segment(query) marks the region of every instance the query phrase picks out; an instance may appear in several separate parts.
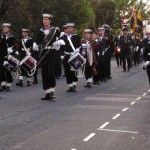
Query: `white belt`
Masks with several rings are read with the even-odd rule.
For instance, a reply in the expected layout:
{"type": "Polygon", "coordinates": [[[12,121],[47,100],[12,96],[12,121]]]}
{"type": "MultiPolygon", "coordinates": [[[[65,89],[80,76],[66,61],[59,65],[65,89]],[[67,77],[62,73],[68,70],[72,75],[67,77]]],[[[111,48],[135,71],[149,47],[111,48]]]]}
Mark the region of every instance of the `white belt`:
{"type": "Polygon", "coordinates": [[[51,46],[46,46],[45,49],[51,49],[51,46]]]}
{"type": "Polygon", "coordinates": [[[65,52],[64,51],[65,55],[72,55],[74,53],[72,52],[65,52]]]}

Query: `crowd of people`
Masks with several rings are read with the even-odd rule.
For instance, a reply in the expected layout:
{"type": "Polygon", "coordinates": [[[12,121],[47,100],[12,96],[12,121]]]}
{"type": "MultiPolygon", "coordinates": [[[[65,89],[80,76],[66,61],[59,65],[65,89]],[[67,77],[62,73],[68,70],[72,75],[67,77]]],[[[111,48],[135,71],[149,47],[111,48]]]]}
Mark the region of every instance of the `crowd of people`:
{"type": "Polygon", "coordinates": [[[2,23],[2,32],[0,38],[0,80],[1,86],[0,91],[11,91],[11,85],[13,81],[14,73],[18,74],[17,75],[18,81],[15,86],[23,87],[24,83],[24,78],[27,78],[27,86],[31,86],[31,84],[38,84],[38,69],[40,65],[41,70],[43,89],[47,92],[41,100],[55,100],[55,94],[56,78],[60,78],[62,74],[61,68],[63,63],[64,73],[68,87],[67,92],[77,92],[78,74],[84,75],[87,82],[84,86],[86,88],[92,88],[92,84],[100,84],[100,82],[105,82],[112,78],[111,71],[111,59],[114,54],[116,58],[116,63],[118,67],[122,66],[124,72],[129,71],[134,66],[139,65],[145,59],[145,65],[150,81],[150,32],[148,32],[146,37],[143,39],[137,34],[130,34],[127,27],[123,27],[122,31],[117,32],[116,36],[114,38],[111,34],[111,30],[109,25],[105,24],[97,29],[97,33],[90,29],[84,29],[84,37],[81,39],[79,35],[75,31],[75,23],[66,23],[63,27],[64,31],[60,32],[60,28],[51,26],[51,22],[53,17],[51,14],[45,13],[43,15],[43,26],[37,33],[36,37],[33,40],[29,35],[29,29],[25,28],[22,28],[22,37],[17,44],[15,37],[11,33],[11,23],[2,23]],[[17,64],[14,67],[13,64],[17,64]]]}

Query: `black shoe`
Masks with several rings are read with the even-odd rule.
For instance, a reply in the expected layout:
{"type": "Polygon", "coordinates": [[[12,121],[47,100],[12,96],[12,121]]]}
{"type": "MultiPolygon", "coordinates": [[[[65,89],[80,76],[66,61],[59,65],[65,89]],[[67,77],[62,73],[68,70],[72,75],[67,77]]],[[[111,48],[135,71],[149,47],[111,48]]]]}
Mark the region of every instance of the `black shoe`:
{"type": "Polygon", "coordinates": [[[105,78],[104,77],[103,82],[107,82],[107,78],[105,78]]]}
{"type": "Polygon", "coordinates": [[[110,76],[108,77],[106,78],[108,79],[112,79],[112,77],[110,76]]]}
{"type": "Polygon", "coordinates": [[[38,80],[33,80],[33,84],[38,84],[38,80]]]}
{"type": "Polygon", "coordinates": [[[55,97],[54,92],[51,92],[50,95],[50,100],[55,99],[55,97]]]}
{"type": "Polygon", "coordinates": [[[122,72],[126,72],[126,69],[123,69],[122,72]]]}
{"type": "Polygon", "coordinates": [[[19,80],[16,84],[16,86],[18,86],[22,87],[23,85],[23,80],[19,80]]]}
{"type": "Polygon", "coordinates": [[[129,71],[130,71],[129,67],[128,70],[129,71]]]}
{"type": "Polygon", "coordinates": [[[73,85],[73,89],[75,93],[77,91],[76,86],[77,85],[73,85]]]}
{"type": "Polygon", "coordinates": [[[7,86],[6,89],[6,91],[11,91],[9,86],[7,86]]]}
{"type": "Polygon", "coordinates": [[[74,88],[73,87],[69,87],[69,89],[65,91],[70,92],[74,92],[74,88]]]}
{"type": "Polygon", "coordinates": [[[55,78],[57,79],[61,79],[61,77],[59,76],[57,77],[55,78]]]}
{"type": "Polygon", "coordinates": [[[50,93],[46,93],[46,95],[45,96],[40,99],[42,100],[50,100],[50,93]]]}
{"type": "Polygon", "coordinates": [[[89,82],[85,85],[84,86],[84,87],[91,88],[92,87],[90,82],[89,82]]]}
{"type": "Polygon", "coordinates": [[[6,90],[6,86],[4,85],[2,85],[2,90],[6,90]]]}
{"type": "Polygon", "coordinates": [[[100,82],[100,81],[98,81],[97,83],[99,86],[100,82]]]}
{"type": "Polygon", "coordinates": [[[96,80],[95,82],[94,80],[92,84],[97,84],[96,80]]]}
{"type": "Polygon", "coordinates": [[[27,81],[27,86],[31,86],[31,82],[29,81],[27,81]]]}

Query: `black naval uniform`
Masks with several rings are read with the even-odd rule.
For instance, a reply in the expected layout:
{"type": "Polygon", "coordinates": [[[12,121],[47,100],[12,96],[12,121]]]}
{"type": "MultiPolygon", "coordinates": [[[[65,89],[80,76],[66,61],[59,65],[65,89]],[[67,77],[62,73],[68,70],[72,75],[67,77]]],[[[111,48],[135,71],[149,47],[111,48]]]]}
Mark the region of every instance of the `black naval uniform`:
{"type": "Polygon", "coordinates": [[[116,62],[118,67],[122,65],[122,60],[121,56],[120,51],[118,51],[117,47],[118,49],[119,45],[120,36],[116,36],[114,39],[114,44],[115,52],[116,62]]]}
{"type": "Polygon", "coordinates": [[[0,37],[0,82],[4,81],[3,80],[3,75],[2,77],[3,71],[3,65],[4,61],[7,61],[7,53],[8,55],[7,49],[7,45],[6,38],[1,32],[0,37]]]}
{"type": "Polygon", "coordinates": [[[129,72],[131,65],[130,57],[131,53],[131,47],[134,46],[132,38],[130,35],[123,35],[120,37],[120,41],[119,45],[121,49],[121,55],[123,62],[123,71],[126,71],[126,61],[127,59],[127,64],[128,70],[129,72]]]}
{"type": "MultiPolygon", "coordinates": [[[[55,27],[52,27],[48,30],[51,31],[55,30],[55,34],[54,32],[53,37],[50,43],[40,52],[40,56],[41,62],[40,61],[41,66],[42,76],[43,90],[49,90],[54,89],[56,85],[55,74],[56,55],[57,55],[56,49],[50,49],[51,50],[47,53],[48,49],[49,50],[49,46],[53,46],[51,45],[60,37],[60,33],[59,28],[55,27]],[[46,55],[45,56],[45,57],[42,56],[46,55]]],[[[44,40],[44,39],[46,36],[45,29],[43,28],[41,28],[38,32],[35,40],[36,44],[40,46],[44,40]]],[[[49,92],[41,99],[44,100],[51,99],[55,98],[54,93],[54,91],[50,91],[50,94],[49,92]]]]}
{"type": "Polygon", "coordinates": [[[76,91],[76,84],[78,80],[78,78],[76,76],[76,71],[73,71],[71,68],[70,63],[69,65],[68,61],[70,57],[72,52],[74,52],[74,51],[71,46],[68,40],[67,36],[70,36],[70,38],[75,49],[79,48],[81,45],[80,38],[77,34],[73,33],[72,35],[69,35],[65,33],[65,34],[60,38],[64,40],[65,44],[64,46],[61,46],[61,55],[64,56],[63,63],[66,77],[66,81],[68,85],[69,83],[69,90],[68,88],[67,92],[72,92],[76,91]]]}
{"type": "Polygon", "coordinates": [[[111,71],[110,64],[112,51],[113,47],[113,44],[109,38],[108,40],[102,39],[102,42],[101,40],[99,44],[100,48],[100,70],[101,74],[100,75],[101,81],[106,82],[108,78],[109,80],[111,73],[111,71]]]}
{"type": "Polygon", "coordinates": [[[133,55],[133,59],[134,65],[135,67],[137,63],[139,66],[140,62],[140,56],[142,45],[142,43],[139,38],[135,38],[134,41],[133,55]]]}
{"type": "MultiPolygon", "coordinates": [[[[10,86],[7,85],[8,84],[12,83],[13,81],[13,79],[10,71],[3,67],[2,78],[2,82],[6,82],[6,85],[4,85],[2,85],[2,89],[7,89],[5,90],[10,91],[10,86]]],[[[10,34],[7,38],[6,36],[7,48],[7,50],[9,55],[14,55],[16,50],[15,47],[15,37],[14,36],[10,34]],[[10,52],[9,49],[13,50],[10,52]]]]}
{"type": "Polygon", "coordinates": [[[147,65],[146,69],[147,67],[147,73],[149,81],[149,85],[150,83],[150,39],[149,42],[148,41],[144,48],[144,52],[143,55],[145,62],[149,61],[149,65],[147,65]]]}
{"type": "MultiPolygon", "coordinates": [[[[22,42],[24,43],[25,47],[28,51],[29,52],[29,54],[30,52],[32,57],[32,52],[33,40],[32,38],[22,38],[19,43],[19,47],[18,52],[19,50],[20,61],[26,57],[27,53],[25,50],[23,45],[22,42]]],[[[18,86],[22,87],[23,85],[23,76],[25,76],[29,78],[29,76],[28,76],[26,71],[22,68],[21,69],[21,75],[19,77],[19,82],[15,84],[18,86]]],[[[30,79],[27,79],[27,86],[30,86],[31,84],[31,83],[30,79]]]]}

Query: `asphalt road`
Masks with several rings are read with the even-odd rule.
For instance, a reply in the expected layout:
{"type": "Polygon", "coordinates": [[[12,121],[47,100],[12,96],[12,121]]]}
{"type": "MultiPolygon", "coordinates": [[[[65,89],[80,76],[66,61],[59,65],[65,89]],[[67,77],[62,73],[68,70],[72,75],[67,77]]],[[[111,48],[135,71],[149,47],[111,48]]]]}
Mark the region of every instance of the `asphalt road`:
{"type": "Polygon", "coordinates": [[[112,79],[98,85],[93,85],[93,88],[87,90],[84,86],[85,82],[86,82],[84,78],[80,78],[80,80],[77,93],[66,93],[67,86],[64,78],[57,80],[56,95],[56,102],[42,101],[39,99],[45,94],[42,90],[41,79],[39,75],[39,84],[29,87],[25,86],[20,88],[13,85],[11,92],[1,92],[2,99],[0,99],[0,150],[150,150],[150,88],[147,77],[146,72],[142,70],[142,66],[133,67],[133,69],[129,72],[122,72],[122,67],[116,67],[115,61],[112,61],[112,79]]]}

